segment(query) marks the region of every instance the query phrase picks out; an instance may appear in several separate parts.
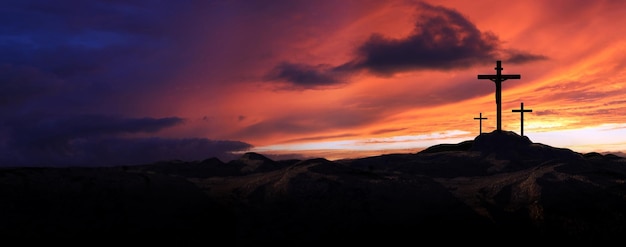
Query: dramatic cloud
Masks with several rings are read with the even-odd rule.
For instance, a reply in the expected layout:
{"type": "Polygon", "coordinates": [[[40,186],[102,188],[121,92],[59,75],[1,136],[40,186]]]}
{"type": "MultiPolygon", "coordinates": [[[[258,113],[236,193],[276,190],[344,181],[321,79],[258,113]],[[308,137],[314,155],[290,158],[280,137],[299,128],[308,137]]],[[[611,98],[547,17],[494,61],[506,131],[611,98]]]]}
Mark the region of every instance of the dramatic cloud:
{"type": "Polygon", "coordinates": [[[5,140],[2,144],[0,163],[4,166],[99,166],[128,165],[174,159],[193,160],[217,157],[224,159],[232,159],[234,155],[230,151],[240,151],[248,149],[252,146],[243,142],[231,141],[214,141],[202,138],[174,139],[150,137],[126,137],[130,134],[153,133],[183,123],[183,119],[174,117],[157,119],[151,118],[127,118],[93,115],[74,115],[63,117],[54,116],[25,118],[19,121],[13,120],[5,122],[3,129],[6,134],[5,140]]]}
{"type": "Polygon", "coordinates": [[[388,75],[399,72],[417,69],[448,69],[468,66],[485,61],[494,61],[493,57],[497,56],[499,41],[495,34],[481,32],[468,20],[458,12],[451,9],[429,5],[425,3],[420,3],[418,9],[418,16],[413,33],[407,37],[400,39],[392,39],[386,38],[379,34],[375,34],[358,49],[359,58],[354,63],[356,68],[365,68],[377,74],[388,75]]]}
{"type": "Polygon", "coordinates": [[[328,65],[320,66],[313,66],[283,62],[276,66],[268,78],[273,80],[290,82],[296,88],[316,88],[322,86],[334,85],[346,82],[345,76],[348,71],[354,72],[364,70],[379,76],[390,76],[396,73],[418,70],[446,70],[469,67],[478,64],[491,63],[496,60],[505,60],[511,63],[523,63],[546,59],[544,55],[538,55],[511,49],[506,50],[501,48],[501,43],[495,34],[488,32],[482,32],[464,16],[454,9],[422,3],[418,3],[418,14],[413,32],[409,36],[402,38],[388,38],[380,34],[372,34],[368,40],[357,48],[355,59],[340,66],[333,67],[328,65]]]}
{"type": "MultiPolygon", "coordinates": [[[[527,120],[529,133],[537,126],[559,128],[623,122],[625,82],[624,40],[620,31],[626,24],[624,3],[617,1],[526,1],[501,3],[495,0],[465,1],[295,0],[259,1],[237,0],[224,1],[206,0],[174,1],[127,0],[62,1],[27,0],[5,2],[0,9],[0,165],[99,164],[105,165],[147,161],[153,157],[160,159],[203,159],[202,155],[228,157],[253,145],[257,147],[287,143],[353,140],[396,135],[401,136],[453,130],[474,132],[478,126],[472,118],[481,112],[490,118],[483,127],[486,132],[494,128],[494,82],[476,79],[476,74],[493,73],[494,60],[502,60],[505,73],[522,74],[522,79],[503,84],[503,110],[517,108],[521,100],[534,109],[527,120]]],[[[519,123],[518,115],[505,114],[506,123],[519,123]]]]}
{"type": "Polygon", "coordinates": [[[14,119],[7,122],[11,131],[13,138],[20,143],[27,145],[35,144],[40,145],[47,145],[51,143],[65,143],[70,140],[76,138],[145,132],[146,133],[153,133],[165,128],[173,126],[182,123],[183,119],[174,117],[157,119],[149,118],[130,119],[126,118],[94,115],[72,115],[68,116],[33,117],[27,121],[14,119]]]}

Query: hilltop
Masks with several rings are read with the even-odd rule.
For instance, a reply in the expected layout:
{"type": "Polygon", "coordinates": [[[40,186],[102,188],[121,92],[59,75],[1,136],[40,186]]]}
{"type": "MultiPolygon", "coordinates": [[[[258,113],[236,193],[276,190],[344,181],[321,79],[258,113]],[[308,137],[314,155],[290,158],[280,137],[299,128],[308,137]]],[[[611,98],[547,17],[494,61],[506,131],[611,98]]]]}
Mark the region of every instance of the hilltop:
{"type": "Polygon", "coordinates": [[[246,153],[238,159],[227,162],[214,158],[198,161],[167,161],[134,166],[91,168],[10,168],[0,170],[0,195],[4,199],[0,206],[0,234],[6,237],[42,236],[49,235],[58,238],[85,236],[134,237],[218,240],[235,245],[319,245],[331,243],[348,244],[396,244],[408,241],[420,243],[435,241],[439,243],[522,244],[555,243],[587,246],[612,243],[626,234],[626,158],[596,153],[583,154],[534,142],[513,132],[504,131],[481,134],[474,139],[455,144],[439,144],[416,153],[383,155],[364,158],[331,161],[323,158],[300,160],[272,160],[259,153],[246,153]]]}

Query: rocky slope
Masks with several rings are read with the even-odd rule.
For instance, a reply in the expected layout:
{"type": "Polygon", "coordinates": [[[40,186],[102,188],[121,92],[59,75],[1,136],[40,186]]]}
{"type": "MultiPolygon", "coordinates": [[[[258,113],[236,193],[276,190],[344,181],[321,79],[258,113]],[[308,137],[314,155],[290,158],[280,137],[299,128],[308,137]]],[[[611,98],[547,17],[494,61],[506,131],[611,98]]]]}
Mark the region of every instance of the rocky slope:
{"type": "Polygon", "coordinates": [[[214,158],[201,161],[173,161],[126,167],[88,168],[16,168],[0,170],[0,218],[0,234],[6,237],[40,236],[71,237],[80,235],[138,237],[149,239],[200,239],[225,241],[234,245],[280,245],[363,244],[428,243],[435,241],[439,244],[475,243],[488,245],[553,243],[588,246],[608,243],[621,239],[626,230],[626,158],[595,153],[582,154],[533,142],[512,132],[483,133],[474,139],[460,143],[436,145],[418,153],[384,155],[366,158],[332,161],[321,159],[275,161],[255,153],[247,153],[239,159],[226,163],[214,158]]]}

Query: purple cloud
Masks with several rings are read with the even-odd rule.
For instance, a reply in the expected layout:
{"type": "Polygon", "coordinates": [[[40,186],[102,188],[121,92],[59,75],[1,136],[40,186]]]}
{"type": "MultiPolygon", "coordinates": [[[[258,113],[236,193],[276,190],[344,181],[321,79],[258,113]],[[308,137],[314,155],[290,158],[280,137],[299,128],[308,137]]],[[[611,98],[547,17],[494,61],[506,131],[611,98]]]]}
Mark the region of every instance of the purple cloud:
{"type": "Polygon", "coordinates": [[[345,76],[350,72],[356,72],[365,70],[379,76],[390,76],[399,72],[430,69],[437,70],[448,70],[469,67],[478,64],[492,63],[497,60],[505,60],[511,63],[525,63],[533,61],[546,59],[545,56],[532,54],[524,51],[502,49],[498,38],[494,33],[480,31],[477,27],[458,11],[444,7],[431,5],[426,3],[417,3],[418,15],[413,32],[408,36],[400,39],[388,38],[380,34],[372,34],[369,39],[356,49],[356,57],[351,61],[341,65],[333,67],[328,65],[321,67],[298,64],[298,66],[284,66],[291,63],[284,62],[276,66],[272,72],[273,75],[284,75],[271,77],[267,79],[291,83],[295,88],[317,88],[321,86],[337,85],[346,82],[345,76]]]}

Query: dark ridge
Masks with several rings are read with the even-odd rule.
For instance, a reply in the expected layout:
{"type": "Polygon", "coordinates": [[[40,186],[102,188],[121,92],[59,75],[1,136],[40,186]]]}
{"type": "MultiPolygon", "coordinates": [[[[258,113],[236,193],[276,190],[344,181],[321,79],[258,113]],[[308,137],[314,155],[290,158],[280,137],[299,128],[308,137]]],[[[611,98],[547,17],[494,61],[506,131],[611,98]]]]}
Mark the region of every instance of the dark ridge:
{"type": "Polygon", "coordinates": [[[264,162],[271,162],[274,161],[270,159],[265,156],[255,152],[247,152],[241,156],[240,160],[256,160],[264,162]]]}
{"type": "Polygon", "coordinates": [[[225,163],[221,161],[221,160],[215,157],[211,157],[213,158],[204,159],[206,160],[201,161],[199,165],[214,165],[212,166],[222,165],[225,163]]]}
{"type": "Polygon", "coordinates": [[[587,158],[594,158],[603,157],[605,156],[597,152],[591,152],[583,154],[584,157],[587,158]]]}
{"type": "Polygon", "coordinates": [[[438,144],[427,148],[419,152],[420,153],[435,153],[439,152],[458,151],[467,151],[471,149],[473,145],[474,141],[472,140],[468,140],[457,144],[438,144]]]}
{"type": "Polygon", "coordinates": [[[617,155],[610,153],[606,154],[603,156],[609,159],[615,160],[624,158],[617,155]]]}
{"type": "Polygon", "coordinates": [[[215,158],[189,162],[174,160],[136,166],[91,168],[32,168],[0,169],[0,197],[4,199],[0,205],[0,236],[33,238],[48,235],[67,237],[91,235],[95,238],[134,237],[143,240],[172,237],[181,240],[200,238],[232,242],[235,246],[270,245],[320,246],[329,242],[354,245],[371,244],[399,245],[411,241],[447,244],[465,244],[500,245],[514,239],[518,245],[546,244],[575,245],[582,243],[589,246],[607,245],[621,239],[626,232],[626,171],[626,158],[594,152],[583,154],[530,141],[527,137],[506,131],[481,134],[474,139],[454,144],[435,145],[415,154],[392,154],[334,161],[323,158],[275,160],[251,151],[227,163],[215,158]]]}
{"type": "Polygon", "coordinates": [[[217,158],[213,157],[214,158],[209,158],[199,162],[196,161],[192,162],[179,161],[181,160],[156,162],[156,163],[130,167],[128,168],[134,170],[149,171],[162,174],[174,175],[197,178],[205,178],[215,176],[232,176],[239,175],[239,168],[230,165],[223,162],[217,158]]]}
{"type": "Polygon", "coordinates": [[[276,170],[284,167],[284,163],[280,163],[266,157],[266,156],[253,152],[247,152],[238,159],[229,161],[228,164],[229,166],[238,168],[240,175],[251,174],[249,173],[266,172],[276,170]]]}

